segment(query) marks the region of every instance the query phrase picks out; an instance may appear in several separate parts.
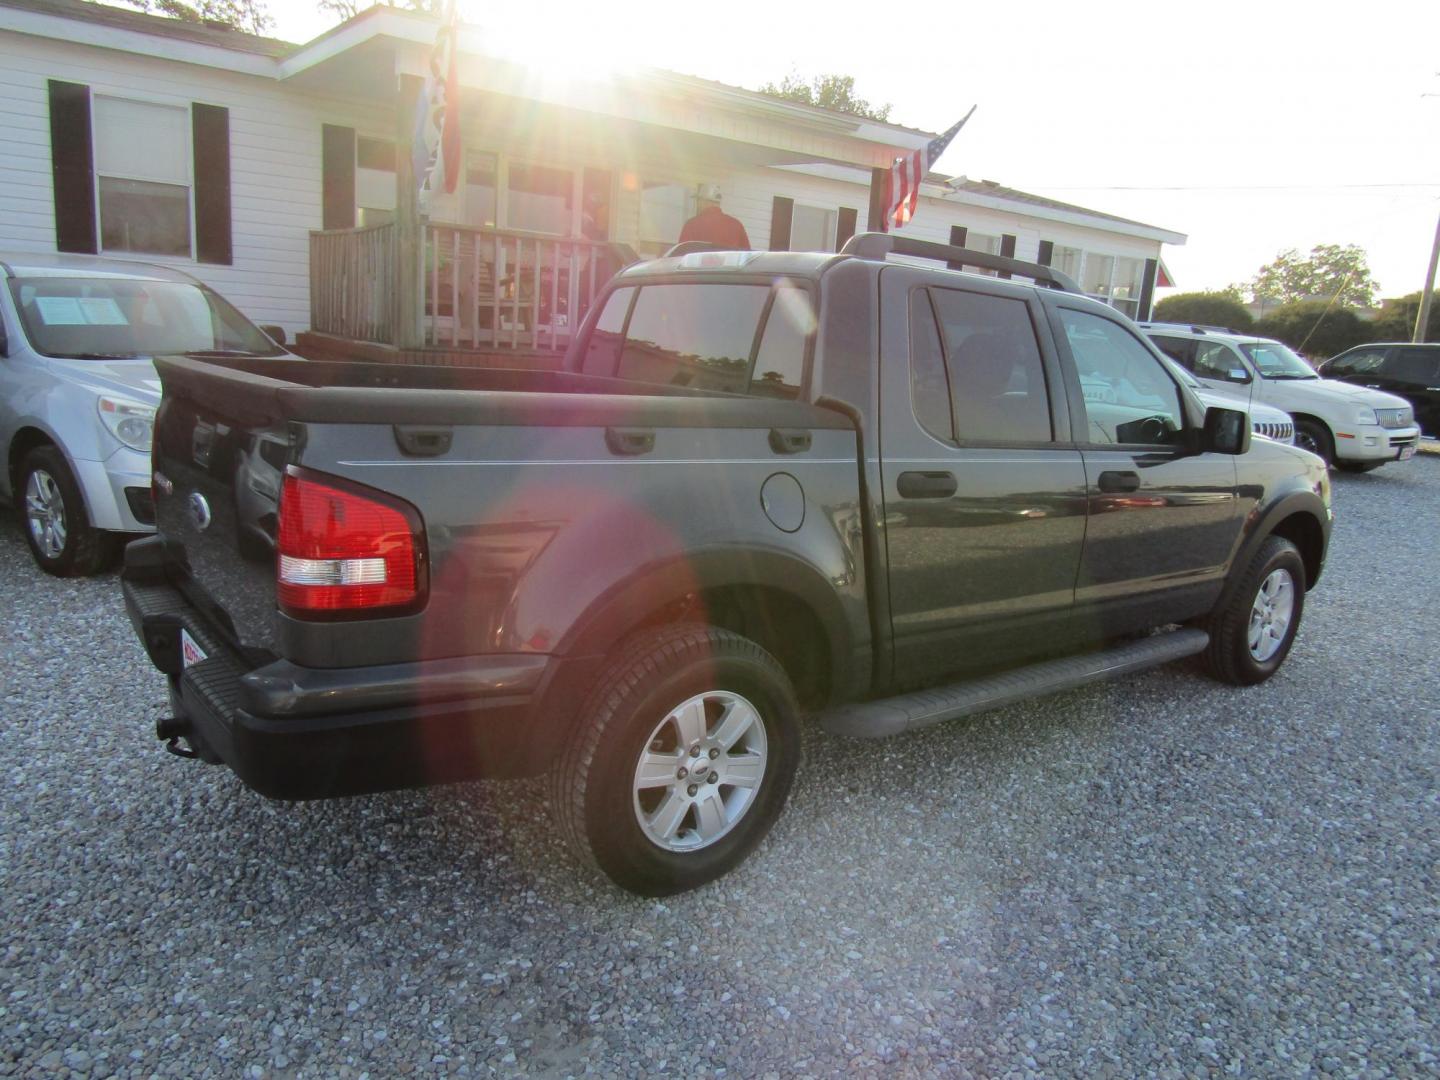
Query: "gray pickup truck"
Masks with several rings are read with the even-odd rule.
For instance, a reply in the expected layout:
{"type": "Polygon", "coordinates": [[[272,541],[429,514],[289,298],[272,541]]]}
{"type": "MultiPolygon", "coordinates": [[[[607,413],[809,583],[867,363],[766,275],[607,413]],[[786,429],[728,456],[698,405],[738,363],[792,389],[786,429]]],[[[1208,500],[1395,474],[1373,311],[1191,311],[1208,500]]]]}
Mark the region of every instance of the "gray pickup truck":
{"type": "Polygon", "coordinates": [[[627,269],[608,284],[558,372],[163,358],[153,461],[159,535],[129,545],[123,579],[127,607],[152,661],[168,678],[172,711],[157,730],[175,752],[227,765],[255,790],[295,800],[489,776],[551,774],[551,813],[578,852],[627,889],[656,896],[693,887],[728,871],[752,850],[783,809],[799,759],[802,716],[853,736],[881,736],[1198,653],[1218,678],[1245,685],[1269,678],[1285,660],[1324,560],[1332,518],[1326,469],[1312,454],[1253,435],[1245,412],[1204,407],[1134,325],[1048,268],[947,246],[863,233],[838,254],[689,251],[627,269]]]}

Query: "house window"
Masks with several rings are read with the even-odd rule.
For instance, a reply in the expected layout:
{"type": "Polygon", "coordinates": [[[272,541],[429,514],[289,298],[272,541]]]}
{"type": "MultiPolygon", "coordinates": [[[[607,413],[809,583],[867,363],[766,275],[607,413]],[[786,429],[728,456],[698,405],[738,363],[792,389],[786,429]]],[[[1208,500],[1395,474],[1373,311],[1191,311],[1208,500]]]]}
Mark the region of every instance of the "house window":
{"type": "Polygon", "coordinates": [[[1080,248],[1055,245],[1052,251],[1051,267],[1065,274],[1073,279],[1078,279],[1084,252],[1080,248]]]}
{"type": "MultiPolygon", "coordinates": [[[[1142,287],[1143,261],[1133,257],[1103,255],[1091,252],[1083,255],[1080,283],[1083,292],[1105,302],[1133,318],[1139,316],[1139,298],[1142,287]]],[[[1051,265],[1075,276],[1067,266],[1060,266],[1057,255],[1063,250],[1080,254],[1076,249],[1062,249],[1057,247],[1055,251],[1057,258],[1051,265]]]]}
{"type": "Polygon", "coordinates": [[[494,153],[472,152],[467,155],[464,178],[464,196],[463,221],[470,226],[485,228],[494,228],[497,221],[497,159],[494,153]]]}
{"type": "Polygon", "coordinates": [[[555,235],[573,235],[575,177],[571,171],[538,165],[511,164],[508,170],[507,199],[507,224],[512,228],[555,235]]]}
{"type": "Polygon", "coordinates": [[[382,224],[393,220],[395,211],[396,179],[396,145],[393,140],[358,136],[356,140],[356,181],[357,225],[364,226],[382,224]]]}
{"type": "Polygon", "coordinates": [[[1085,256],[1081,281],[1082,291],[1088,295],[1108,301],[1110,293],[1110,283],[1114,267],[1114,256],[1101,255],[1091,252],[1085,256]]]}
{"type": "Polygon", "coordinates": [[[1139,300],[1142,284],[1143,263],[1140,259],[1129,257],[1116,257],[1114,261],[1110,295],[1112,305],[1116,308],[1132,318],[1137,318],[1139,313],[1139,300]]]}
{"type": "MultiPolygon", "coordinates": [[[[964,246],[969,250],[998,255],[1000,251],[1000,240],[999,236],[968,231],[964,246]]],[[[994,270],[971,266],[965,268],[971,272],[983,274],[990,276],[997,276],[994,270]]]]}
{"type": "Polygon", "coordinates": [[[789,249],[793,251],[834,251],[836,211],[797,204],[793,206],[789,249]]]}
{"type": "Polygon", "coordinates": [[[191,234],[190,116],[189,109],[108,97],[94,97],[94,144],[102,250],[190,257],[192,253],[191,234]]]}

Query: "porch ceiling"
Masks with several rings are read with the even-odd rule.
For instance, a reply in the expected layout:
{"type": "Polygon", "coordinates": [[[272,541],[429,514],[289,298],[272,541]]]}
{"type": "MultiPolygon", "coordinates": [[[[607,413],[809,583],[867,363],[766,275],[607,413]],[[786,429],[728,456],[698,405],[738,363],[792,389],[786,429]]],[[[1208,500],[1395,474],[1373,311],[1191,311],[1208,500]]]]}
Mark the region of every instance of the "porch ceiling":
{"type": "MultiPolygon", "coordinates": [[[[925,144],[928,134],[768,98],[724,85],[657,70],[605,77],[563,78],[516,62],[480,54],[476,37],[468,29],[462,32],[461,79],[471,116],[481,115],[479,134],[509,144],[533,137],[536,119],[545,119],[568,139],[609,138],[681,161],[723,159],[741,165],[824,163],[867,167],[888,165],[898,152],[925,144]]],[[[423,75],[434,24],[388,12],[344,25],[336,36],[319,39],[285,62],[284,80],[315,95],[380,103],[395,100],[398,74],[423,75]]]]}

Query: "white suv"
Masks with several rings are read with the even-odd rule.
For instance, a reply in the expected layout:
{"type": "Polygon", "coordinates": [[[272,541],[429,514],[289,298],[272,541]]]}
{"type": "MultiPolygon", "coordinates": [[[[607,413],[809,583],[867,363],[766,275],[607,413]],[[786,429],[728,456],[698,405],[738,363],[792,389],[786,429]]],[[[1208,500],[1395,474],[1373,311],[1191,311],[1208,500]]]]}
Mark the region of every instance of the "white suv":
{"type": "Polygon", "coordinates": [[[1414,455],[1420,433],[1409,402],[1395,395],[1321,377],[1297,354],[1280,341],[1187,324],[1141,323],[1141,328],[1162,351],[1187,369],[1207,389],[1243,404],[1264,403],[1290,413],[1295,420],[1296,444],[1340,468],[1366,472],[1390,461],[1405,460],[1414,455]]]}

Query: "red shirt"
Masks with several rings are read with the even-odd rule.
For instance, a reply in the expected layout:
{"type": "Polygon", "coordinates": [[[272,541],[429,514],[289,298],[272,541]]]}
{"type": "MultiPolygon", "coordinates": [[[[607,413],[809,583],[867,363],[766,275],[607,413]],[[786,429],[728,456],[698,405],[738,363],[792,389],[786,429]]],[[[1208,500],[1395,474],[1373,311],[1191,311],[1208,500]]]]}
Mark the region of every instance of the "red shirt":
{"type": "Polygon", "coordinates": [[[724,250],[750,250],[751,246],[748,236],[742,224],[735,218],[726,214],[717,206],[711,205],[701,211],[684,224],[678,242],[699,241],[713,244],[724,250]]]}

